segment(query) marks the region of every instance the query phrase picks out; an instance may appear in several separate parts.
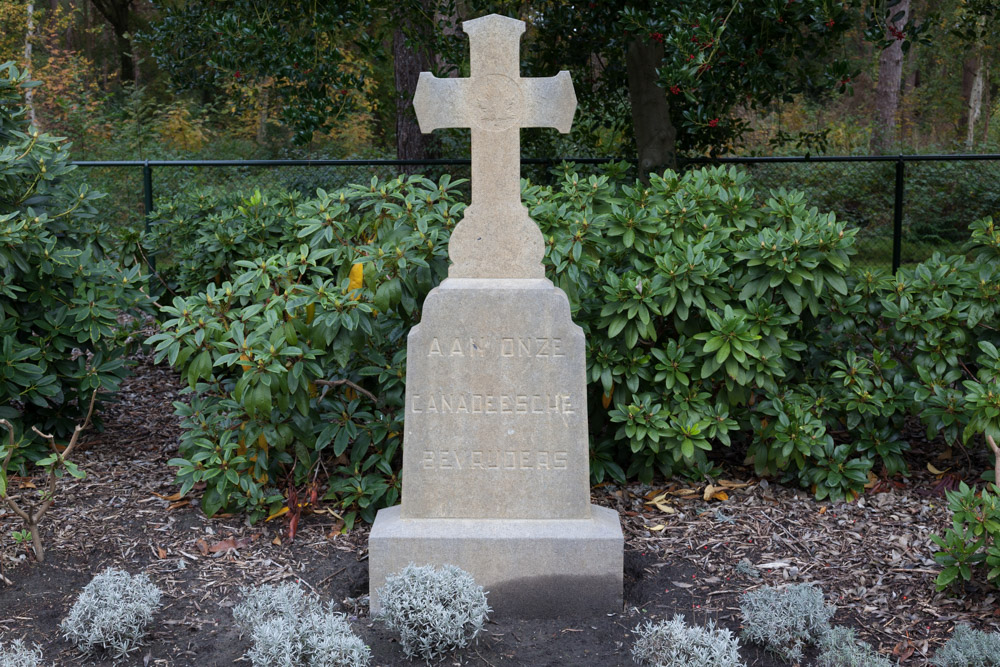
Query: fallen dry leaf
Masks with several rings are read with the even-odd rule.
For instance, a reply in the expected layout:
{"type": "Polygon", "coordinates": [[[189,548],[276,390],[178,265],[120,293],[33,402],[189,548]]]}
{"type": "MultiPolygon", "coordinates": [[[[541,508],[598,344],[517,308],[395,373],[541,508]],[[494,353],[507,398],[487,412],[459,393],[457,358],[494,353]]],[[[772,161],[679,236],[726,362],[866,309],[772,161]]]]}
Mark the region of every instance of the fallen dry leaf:
{"type": "Polygon", "coordinates": [[[345,524],[343,520],[339,520],[333,524],[330,532],[327,536],[328,539],[333,539],[341,534],[345,524]]]}
{"type": "Polygon", "coordinates": [[[268,522],[274,519],[282,516],[290,511],[288,506],[284,506],[278,510],[267,517],[266,522],[268,522]]]}
{"type": "Polygon", "coordinates": [[[162,495],[153,491],[153,495],[161,499],[166,500],[171,502],[175,502],[181,500],[184,496],[179,492],[169,495],[162,495]]]}
{"type": "Polygon", "coordinates": [[[723,501],[728,500],[728,495],[721,487],[717,487],[709,483],[705,488],[703,494],[703,499],[707,502],[714,499],[715,500],[723,501]]]}
{"type": "Polygon", "coordinates": [[[892,652],[892,655],[896,656],[902,660],[906,660],[912,656],[914,652],[914,647],[909,645],[908,640],[903,640],[895,645],[892,652]]]}
{"type": "Polygon", "coordinates": [[[647,505],[652,505],[661,511],[667,514],[675,514],[676,510],[666,503],[666,493],[661,493],[645,503],[647,505]]]}

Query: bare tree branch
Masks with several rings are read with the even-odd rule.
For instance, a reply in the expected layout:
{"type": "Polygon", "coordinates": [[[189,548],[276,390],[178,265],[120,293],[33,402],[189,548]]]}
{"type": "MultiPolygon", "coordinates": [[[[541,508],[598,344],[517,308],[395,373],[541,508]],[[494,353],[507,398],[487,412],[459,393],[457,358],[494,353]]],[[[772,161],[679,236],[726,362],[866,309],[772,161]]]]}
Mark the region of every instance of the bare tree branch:
{"type": "MultiPolygon", "coordinates": [[[[23,510],[15,500],[11,496],[8,488],[5,492],[4,499],[8,507],[27,524],[31,523],[32,519],[28,512],[34,508],[30,506],[28,511],[23,510]]],[[[6,471],[12,456],[15,446],[13,425],[5,419],[0,419],[0,425],[4,426],[8,431],[9,445],[1,470],[6,471]]]]}
{"type": "Polygon", "coordinates": [[[334,387],[346,385],[352,388],[360,394],[364,395],[374,402],[377,402],[378,398],[374,394],[351,381],[346,379],[339,379],[337,380],[316,380],[314,384],[326,387],[334,387]]]}
{"type": "MultiPolygon", "coordinates": [[[[87,413],[83,423],[76,425],[68,445],[60,452],[53,435],[41,432],[37,427],[32,426],[32,430],[47,442],[55,455],[55,459],[48,469],[47,490],[42,496],[39,504],[29,503],[24,510],[7,492],[4,498],[8,506],[23,520],[31,534],[36,559],[39,563],[44,561],[44,547],[41,541],[39,524],[54,503],[57,487],[58,471],[65,466],[68,458],[78,444],[81,432],[90,425],[99,390],[95,389],[90,400],[87,413]]],[[[10,445],[4,459],[3,470],[7,469],[14,447],[13,426],[5,420],[0,420],[0,425],[7,427],[10,445]]]]}
{"type": "Polygon", "coordinates": [[[992,436],[986,435],[987,444],[988,444],[994,455],[995,459],[995,474],[994,481],[996,486],[1000,489],[1000,448],[997,444],[992,436]]]}

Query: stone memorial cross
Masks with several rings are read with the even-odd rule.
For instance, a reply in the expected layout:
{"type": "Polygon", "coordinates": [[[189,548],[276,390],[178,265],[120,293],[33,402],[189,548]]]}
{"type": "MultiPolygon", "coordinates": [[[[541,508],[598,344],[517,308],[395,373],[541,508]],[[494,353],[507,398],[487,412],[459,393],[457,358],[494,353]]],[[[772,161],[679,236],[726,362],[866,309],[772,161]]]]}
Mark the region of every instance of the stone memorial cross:
{"type": "Polygon", "coordinates": [[[472,200],[448,241],[452,262],[448,277],[425,297],[420,321],[407,336],[401,504],[379,510],[369,536],[369,575],[372,613],[380,610],[379,590],[388,576],[409,565],[455,565],[469,572],[489,593],[489,602],[497,615],[525,617],[577,616],[622,610],[623,536],[616,511],[590,504],[585,335],[572,320],[568,296],[543,276],[544,238],[520,201],[519,128],[541,125],[568,131],[577,104],[568,72],[549,78],[520,78],[518,64],[519,40],[525,29],[522,21],[493,15],[462,23],[471,45],[471,77],[464,79],[439,79],[422,72],[414,100],[422,131],[457,126],[472,128],[472,200]]]}
{"type": "Polygon", "coordinates": [[[414,98],[414,105],[421,131],[427,133],[439,128],[471,127],[472,191],[471,202],[450,240],[449,251],[453,263],[448,274],[453,278],[543,278],[543,238],[537,227],[530,219],[520,197],[520,127],[551,127],[569,133],[577,103],[569,73],[565,70],[546,78],[521,78],[519,71],[519,41],[526,27],[522,21],[498,15],[490,15],[462,23],[470,42],[470,78],[440,78],[426,72],[420,74],[414,98]]]}

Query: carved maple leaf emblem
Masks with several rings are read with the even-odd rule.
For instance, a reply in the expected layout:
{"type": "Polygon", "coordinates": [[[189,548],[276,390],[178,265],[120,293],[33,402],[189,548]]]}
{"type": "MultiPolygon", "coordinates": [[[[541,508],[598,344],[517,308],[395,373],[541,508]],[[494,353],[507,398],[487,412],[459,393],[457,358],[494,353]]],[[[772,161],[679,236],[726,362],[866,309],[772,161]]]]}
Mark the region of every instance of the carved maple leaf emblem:
{"type": "Polygon", "coordinates": [[[487,85],[477,101],[477,105],[481,112],[483,120],[494,121],[504,121],[512,119],[516,114],[516,97],[510,94],[509,86],[487,85]]]}
{"type": "Polygon", "coordinates": [[[501,75],[492,75],[480,82],[474,103],[479,112],[480,122],[492,130],[499,130],[508,128],[515,124],[520,115],[520,108],[522,103],[521,94],[517,84],[506,77],[501,75]]]}

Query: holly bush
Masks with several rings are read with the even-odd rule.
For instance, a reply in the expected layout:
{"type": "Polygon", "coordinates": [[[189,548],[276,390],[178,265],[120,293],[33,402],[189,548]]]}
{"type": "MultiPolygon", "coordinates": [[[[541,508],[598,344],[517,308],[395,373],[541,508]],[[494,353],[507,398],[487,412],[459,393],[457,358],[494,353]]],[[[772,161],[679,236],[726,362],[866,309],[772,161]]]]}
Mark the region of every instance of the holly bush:
{"type": "Polygon", "coordinates": [[[26,457],[35,461],[47,451],[40,443],[30,444],[29,427],[64,436],[85,413],[93,391],[105,398],[117,390],[127,368],[124,354],[131,344],[133,332],[119,321],[120,316],[151,308],[150,301],[141,289],[145,281],[137,264],[125,269],[105,252],[113,243],[94,205],[102,195],[71,181],[68,144],[29,125],[24,110],[24,91],[35,85],[11,63],[0,65],[0,296],[0,417],[14,421],[22,445],[13,461],[19,466],[26,457]]]}
{"type": "MultiPolygon", "coordinates": [[[[987,376],[1000,282],[995,255],[1000,246],[990,220],[975,222],[969,255],[936,258],[896,274],[850,270],[856,230],[806,204],[801,193],[779,190],[757,194],[741,170],[716,168],[654,176],[648,185],[625,182],[619,165],[600,175],[582,176],[566,166],[553,185],[526,185],[522,197],[547,240],[546,273],[569,297],[574,317],[587,333],[592,480],[713,474],[719,447],[734,447],[758,472],[810,488],[818,498],[849,499],[861,493],[875,473],[905,474],[908,443],[901,435],[902,420],[913,415],[950,446],[958,446],[996,421],[995,395],[987,389],[979,403],[967,398],[995,379],[987,376]]],[[[404,177],[307,197],[256,193],[225,207],[189,201],[177,206],[171,237],[177,290],[161,333],[151,339],[158,355],[184,371],[193,400],[178,405],[186,430],[177,464],[184,490],[207,481],[206,511],[246,508],[257,518],[306,489],[308,497],[329,478],[328,494],[353,521],[397,500],[406,334],[419,319],[423,296],[446,275],[448,234],[465,207],[458,181],[404,177]]]]}

